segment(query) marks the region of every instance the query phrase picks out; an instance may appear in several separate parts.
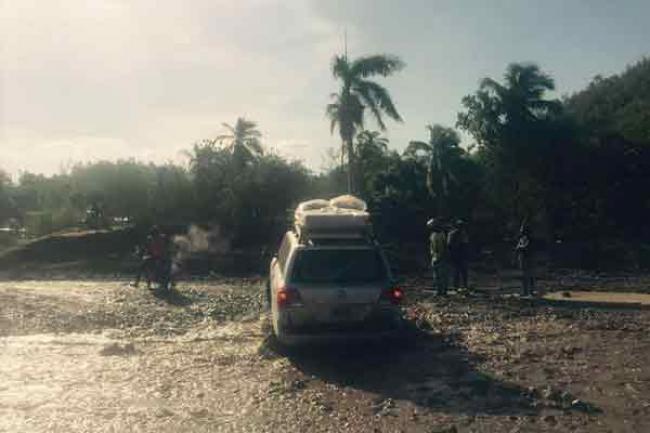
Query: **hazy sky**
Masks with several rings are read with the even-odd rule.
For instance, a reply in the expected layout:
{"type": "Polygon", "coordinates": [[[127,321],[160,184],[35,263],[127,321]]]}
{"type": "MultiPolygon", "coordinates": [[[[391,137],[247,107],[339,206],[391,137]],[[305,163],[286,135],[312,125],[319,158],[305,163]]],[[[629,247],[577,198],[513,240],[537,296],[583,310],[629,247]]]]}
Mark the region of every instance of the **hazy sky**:
{"type": "Polygon", "coordinates": [[[384,52],[400,55],[408,66],[398,75],[386,81],[405,123],[388,123],[391,145],[401,150],[410,139],[425,138],[424,124],[436,122],[453,126],[463,95],[473,92],[482,76],[500,77],[509,61],[535,61],[555,78],[559,95],[583,88],[595,74],[615,74],[650,51],[650,1],[568,0],[550,1],[316,0],[169,0],[0,0],[0,168],[15,174],[20,170],[53,173],[77,161],[133,157],[145,161],[182,160],[181,151],[196,141],[219,134],[222,122],[233,123],[239,115],[258,121],[266,143],[288,157],[303,159],[313,169],[323,168],[326,149],[339,146],[337,135],[332,136],[323,110],[336,86],[329,69],[332,55],[343,50],[343,30],[347,27],[350,56],[384,52]]]}

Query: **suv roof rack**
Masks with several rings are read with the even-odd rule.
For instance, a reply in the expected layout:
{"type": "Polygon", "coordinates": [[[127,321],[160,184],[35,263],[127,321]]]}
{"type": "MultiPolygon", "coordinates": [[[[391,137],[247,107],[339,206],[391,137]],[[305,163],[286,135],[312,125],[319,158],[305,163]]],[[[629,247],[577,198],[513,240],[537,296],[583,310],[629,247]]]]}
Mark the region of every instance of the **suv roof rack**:
{"type": "Polygon", "coordinates": [[[373,240],[372,229],[366,203],[357,197],[346,195],[329,200],[317,199],[300,203],[294,213],[294,230],[300,244],[306,244],[310,242],[314,244],[367,244],[373,240]]]}

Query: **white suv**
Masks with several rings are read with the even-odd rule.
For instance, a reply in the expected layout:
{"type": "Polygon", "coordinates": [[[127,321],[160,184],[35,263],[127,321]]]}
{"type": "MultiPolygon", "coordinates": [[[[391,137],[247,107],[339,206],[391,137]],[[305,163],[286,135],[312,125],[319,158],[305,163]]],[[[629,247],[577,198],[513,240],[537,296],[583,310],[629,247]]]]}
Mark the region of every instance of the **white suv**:
{"type": "Polygon", "coordinates": [[[312,239],[301,242],[295,232],[289,231],[285,235],[278,253],[271,262],[267,296],[271,307],[273,332],[280,342],[287,344],[320,339],[395,336],[402,330],[402,317],[399,305],[405,293],[395,285],[384,254],[376,243],[367,239],[312,239]]]}

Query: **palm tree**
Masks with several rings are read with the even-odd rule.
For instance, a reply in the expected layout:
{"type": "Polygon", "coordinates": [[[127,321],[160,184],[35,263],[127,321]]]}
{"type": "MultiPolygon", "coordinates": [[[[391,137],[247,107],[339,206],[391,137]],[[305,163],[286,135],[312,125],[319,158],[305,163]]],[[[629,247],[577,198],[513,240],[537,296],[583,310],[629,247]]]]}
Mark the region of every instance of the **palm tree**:
{"type": "Polygon", "coordinates": [[[561,106],[560,102],[556,100],[547,100],[543,99],[545,92],[555,90],[554,81],[550,76],[542,72],[536,64],[527,64],[515,63],[509,65],[504,76],[505,84],[501,84],[490,78],[483,78],[480,86],[481,90],[491,93],[496,97],[501,112],[504,116],[504,121],[515,125],[519,125],[524,122],[542,119],[549,115],[557,113],[561,106]]]}
{"type": "Polygon", "coordinates": [[[560,101],[544,99],[546,92],[554,90],[554,80],[534,64],[515,64],[509,65],[504,76],[504,83],[501,84],[489,78],[482,79],[481,90],[487,94],[499,114],[497,126],[497,159],[503,166],[500,172],[504,180],[502,184],[507,188],[504,194],[512,197],[512,207],[519,216],[538,213],[543,200],[540,188],[542,183],[532,175],[531,169],[537,165],[537,152],[536,148],[540,135],[537,128],[561,113],[562,106],[560,101]]]}
{"type": "Polygon", "coordinates": [[[215,141],[219,143],[234,156],[233,157],[244,163],[256,158],[264,154],[264,150],[260,141],[261,135],[255,122],[239,117],[234,126],[224,123],[222,124],[227,132],[216,137],[215,141]]]}
{"type": "Polygon", "coordinates": [[[484,78],[481,82],[479,90],[473,95],[464,96],[462,103],[467,110],[458,114],[457,126],[469,132],[481,147],[485,146],[498,148],[503,147],[505,143],[526,142],[521,137],[534,135],[531,129],[545,121],[557,116],[561,111],[562,105],[560,101],[544,99],[545,93],[554,89],[553,79],[548,75],[542,72],[536,64],[515,63],[508,66],[502,84],[491,78],[484,78]]]}
{"type": "Polygon", "coordinates": [[[464,152],[459,146],[460,138],[455,130],[438,125],[427,125],[426,128],[429,133],[429,142],[415,141],[410,142],[404,153],[407,158],[420,159],[428,158],[427,185],[428,189],[436,204],[436,211],[438,216],[445,217],[448,210],[448,201],[451,186],[457,182],[452,161],[464,152]]]}
{"type": "Polygon", "coordinates": [[[336,55],[332,63],[332,72],[335,78],[341,80],[341,88],[339,92],[331,95],[333,102],[328,104],[326,112],[331,122],[331,132],[337,126],[342,142],[342,161],[347,155],[348,171],[348,192],[354,192],[354,165],[355,161],[353,140],[356,132],[364,125],[364,112],[366,108],[371,111],[380,129],[386,129],[383,119],[384,114],[396,121],[402,121],[386,88],[367,78],[378,75],[385,77],[390,75],[399,70],[403,67],[403,62],[397,57],[386,55],[375,55],[358,58],[349,62],[347,55],[336,55]]]}

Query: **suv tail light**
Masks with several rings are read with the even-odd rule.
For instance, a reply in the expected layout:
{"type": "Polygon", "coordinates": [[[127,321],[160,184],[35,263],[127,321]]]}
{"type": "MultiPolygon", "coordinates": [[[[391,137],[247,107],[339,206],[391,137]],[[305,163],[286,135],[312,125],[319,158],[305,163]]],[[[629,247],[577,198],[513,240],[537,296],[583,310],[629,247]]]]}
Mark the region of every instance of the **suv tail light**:
{"type": "Polygon", "coordinates": [[[404,293],[402,289],[398,287],[392,287],[382,292],[381,300],[388,302],[396,305],[401,303],[404,298],[404,293]]]}
{"type": "Polygon", "coordinates": [[[302,300],[300,295],[297,289],[284,286],[278,290],[276,294],[277,304],[279,308],[282,308],[292,306],[298,306],[302,305],[302,300]]]}

